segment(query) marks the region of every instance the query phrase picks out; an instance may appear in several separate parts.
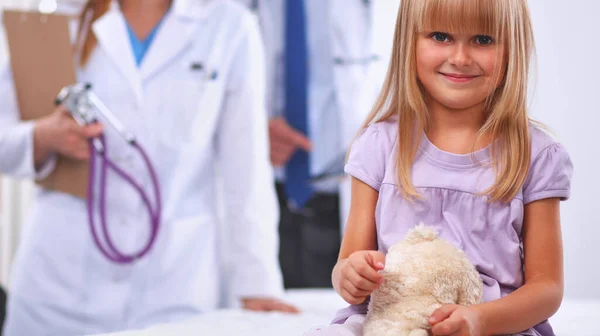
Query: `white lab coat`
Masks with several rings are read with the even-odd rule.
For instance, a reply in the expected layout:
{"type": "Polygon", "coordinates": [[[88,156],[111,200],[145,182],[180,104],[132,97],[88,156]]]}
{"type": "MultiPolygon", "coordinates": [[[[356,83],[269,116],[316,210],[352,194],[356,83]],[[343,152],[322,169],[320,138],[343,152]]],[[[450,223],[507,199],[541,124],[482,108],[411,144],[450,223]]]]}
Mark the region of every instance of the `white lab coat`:
{"type": "MultiPolygon", "coordinates": [[[[257,22],[250,12],[238,4],[223,0],[175,0],[140,67],[135,64],[123,16],[115,0],[108,13],[95,22],[93,29],[99,42],[87,66],[79,73],[80,81],[91,82],[94,91],[113,113],[134,133],[153,161],[161,184],[163,211],[158,239],[150,254],[133,265],[120,266],[107,261],[92,242],[84,201],[58,192],[39,189],[16,257],[11,282],[7,335],[62,335],[103,332],[174,320],[217,308],[225,282],[231,297],[278,297],[284,292],[278,264],[277,207],[268,152],[267,117],[264,101],[264,53],[257,22]],[[225,221],[219,226],[216,186],[223,186],[225,221]],[[218,237],[222,228],[226,228],[225,239],[228,261],[221,258],[218,237]],[[192,70],[192,63],[202,63],[204,70],[192,70]],[[222,276],[222,269],[228,270],[226,282],[222,276]],[[222,177],[222,184],[214,182],[217,175],[222,177]]],[[[10,71],[1,83],[2,107],[0,114],[0,173],[29,178],[52,171],[51,161],[37,175],[33,168],[32,123],[18,123],[10,71]]],[[[109,179],[108,210],[110,233],[123,251],[135,251],[146,241],[148,233],[147,215],[138,196],[124,183],[113,176],[109,179]]],[[[148,173],[138,155],[123,143],[115,131],[106,126],[109,155],[143,184],[149,185],[148,173]]]]}
{"type": "MultiPolygon", "coordinates": [[[[346,148],[348,148],[371,109],[385,76],[390,58],[399,0],[322,0],[330,2],[330,31],[334,70],[334,83],[340,123],[341,135],[340,143],[346,148]]],[[[265,44],[268,79],[268,108],[271,114],[276,114],[277,105],[282,107],[284,75],[275,67],[277,59],[283,56],[285,31],[273,27],[284,27],[282,21],[285,11],[285,0],[237,0],[253,9],[259,18],[265,44]]],[[[341,222],[345,224],[350,202],[349,180],[344,180],[341,186],[341,222]]]]}

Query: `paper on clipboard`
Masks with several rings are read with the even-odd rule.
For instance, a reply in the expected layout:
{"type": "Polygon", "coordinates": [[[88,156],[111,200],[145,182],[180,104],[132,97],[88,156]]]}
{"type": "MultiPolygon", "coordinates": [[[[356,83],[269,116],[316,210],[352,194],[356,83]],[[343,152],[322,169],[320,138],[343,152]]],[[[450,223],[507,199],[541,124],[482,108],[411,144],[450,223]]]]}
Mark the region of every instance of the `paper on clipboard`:
{"type": "MultiPolygon", "coordinates": [[[[30,120],[39,118],[49,114],[54,110],[54,100],[61,88],[76,82],[76,75],[74,57],[74,49],[71,39],[69,27],[70,16],[55,14],[45,14],[35,11],[3,10],[3,21],[5,28],[16,95],[20,114],[22,120],[30,120]]],[[[81,161],[58,156],[56,168],[51,175],[37,183],[46,188],[67,193],[82,198],[86,198],[88,174],[88,165],[87,161],[81,161]]]]}

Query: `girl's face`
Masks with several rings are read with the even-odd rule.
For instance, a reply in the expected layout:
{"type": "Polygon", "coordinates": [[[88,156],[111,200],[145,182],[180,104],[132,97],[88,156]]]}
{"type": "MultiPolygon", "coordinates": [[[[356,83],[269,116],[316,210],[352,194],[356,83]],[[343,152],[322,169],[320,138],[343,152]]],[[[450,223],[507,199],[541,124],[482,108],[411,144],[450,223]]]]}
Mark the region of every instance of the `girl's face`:
{"type": "Polygon", "coordinates": [[[419,33],[416,46],[417,76],[425,91],[427,99],[452,110],[463,110],[482,104],[501,83],[503,72],[498,72],[504,68],[504,47],[496,42],[494,37],[482,34],[456,34],[439,31],[424,31],[419,33]]]}

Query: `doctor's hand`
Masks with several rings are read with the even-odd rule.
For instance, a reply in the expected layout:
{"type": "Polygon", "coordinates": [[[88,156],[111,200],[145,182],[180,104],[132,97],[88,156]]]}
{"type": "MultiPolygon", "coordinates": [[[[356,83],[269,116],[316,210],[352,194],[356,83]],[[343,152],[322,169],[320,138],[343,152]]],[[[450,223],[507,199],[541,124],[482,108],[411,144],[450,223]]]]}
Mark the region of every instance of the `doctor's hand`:
{"type": "Polygon", "coordinates": [[[274,166],[284,166],[289,160],[296,150],[310,151],[312,147],[310,140],[307,137],[290,126],[284,118],[278,117],[279,118],[274,118],[269,121],[269,133],[271,161],[274,166]]]}
{"type": "Polygon", "coordinates": [[[244,309],[253,311],[268,312],[274,312],[297,313],[301,312],[295,307],[275,299],[263,298],[247,298],[242,300],[242,304],[244,309]]]}
{"type": "Polygon", "coordinates": [[[34,154],[36,166],[42,165],[52,153],[58,153],[71,158],[82,160],[87,160],[90,156],[90,152],[88,139],[99,136],[103,129],[101,124],[97,124],[81,127],[71,116],[64,106],[58,106],[53,113],[36,121],[34,128],[34,154]]]}
{"type": "Polygon", "coordinates": [[[383,270],[385,265],[385,256],[382,252],[369,250],[370,251],[358,251],[353,253],[346,259],[341,259],[335,266],[332,276],[333,285],[338,294],[347,302],[354,305],[363,303],[371,294],[376,289],[384,282],[384,276],[379,271],[383,270]]]}

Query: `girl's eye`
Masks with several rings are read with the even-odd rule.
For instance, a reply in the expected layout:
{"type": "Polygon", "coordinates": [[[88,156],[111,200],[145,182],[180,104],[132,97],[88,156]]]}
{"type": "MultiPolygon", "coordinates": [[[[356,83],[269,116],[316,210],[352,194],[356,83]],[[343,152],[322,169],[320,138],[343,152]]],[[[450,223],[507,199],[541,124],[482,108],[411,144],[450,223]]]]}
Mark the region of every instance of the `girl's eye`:
{"type": "Polygon", "coordinates": [[[431,36],[436,42],[440,42],[442,43],[450,41],[450,39],[449,35],[444,33],[439,32],[435,32],[431,34],[431,36]]]}
{"type": "Polygon", "coordinates": [[[492,37],[485,35],[479,35],[475,37],[475,41],[477,44],[484,45],[488,45],[493,43],[493,41],[492,37]]]}

